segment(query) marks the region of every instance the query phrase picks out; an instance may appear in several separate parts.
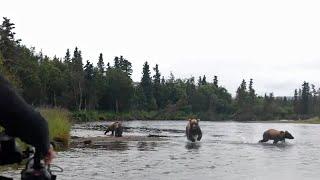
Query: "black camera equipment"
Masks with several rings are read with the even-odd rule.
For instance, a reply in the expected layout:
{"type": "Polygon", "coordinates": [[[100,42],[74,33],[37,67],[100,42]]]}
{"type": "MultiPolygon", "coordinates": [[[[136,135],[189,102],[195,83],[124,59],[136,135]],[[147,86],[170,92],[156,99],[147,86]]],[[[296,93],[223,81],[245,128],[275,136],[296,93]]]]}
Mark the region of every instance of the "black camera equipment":
{"type": "MultiPolygon", "coordinates": [[[[8,136],[2,133],[0,133],[0,165],[5,165],[17,163],[21,163],[22,159],[27,159],[26,167],[22,170],[21,175],[21,180],[56,180],[56,175],[53,174],[53,172],[61,172],[64,170],[63,169],[57,166],[51,165],[45,165],[41,160],[39,152],[36,148],[35,151],[31,151],[29,147],[26,151],[21,152],[16,145],[15,138],[11,137],[8,136]],[[51,167],[55,167],[59,170],[51,170],[51,167]]],[[[1,179],[7,179],[9,180],[13,178],[10,178],[0,176],[1,179]]]]}
{"type": "Polygon", "coordinates": [[[52,174],[52,172],[50,168],[50,165],[47,166],[42,163],[38,152],[37,149],[33,157],[29,158],[26,164],[25,169],[22,170],[21,175],[21,180],[56,180],[56,175],[52,174]]]}
{"type": "Polygon", "coordinates": [[[14,138],[6,135],[7,134],[1,133],[0,134],[0,165],[5,165],[10,164],[19,163],[22,161],[23,157],[23,155],[21,151],[17,148],[16,143],[14,138]]]}

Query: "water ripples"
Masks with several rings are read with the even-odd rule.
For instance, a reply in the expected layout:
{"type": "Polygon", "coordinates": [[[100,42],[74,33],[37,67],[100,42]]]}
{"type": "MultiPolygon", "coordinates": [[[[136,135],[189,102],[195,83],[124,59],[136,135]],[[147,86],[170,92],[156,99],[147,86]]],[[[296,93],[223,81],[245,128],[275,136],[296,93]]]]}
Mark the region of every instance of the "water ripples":
{"type": "MultiPolygon", "coordinates": [[[[319,152],[320,148],[320,125],[302,125],[279,123],[246,123],[224,122],[199,122],[204,134],[201,142],[192,143],[188,142],[184,134],[186,121],[132,121],[123,123],[126,128],[124,135],[145,135],[154,134],[168,136],[168,141],[150,141],[114,142],[99,144],[92,148],[75,148],[60,153],[54,163],[64,168],[64,172],[58,174],[58,179],[111,179],[128,179],[132,180],[149,179],[244,179],[301,179],[318,179],[320,172],[316,170],[320,165],[319,152]],[[264,131],[270,128],[282,130],[287,130],[294,135],[296,139],[273,145],[271,140],[267,143],[258,143],[264,131]]],[[[76,126],[71,135],[86,137],[103,136],[103,128],[106,123],[90,123],[89,125],[83,124],[76,126]]],[[[6,172],[19,177],[20,172],[16,170],[6,172]]]]}

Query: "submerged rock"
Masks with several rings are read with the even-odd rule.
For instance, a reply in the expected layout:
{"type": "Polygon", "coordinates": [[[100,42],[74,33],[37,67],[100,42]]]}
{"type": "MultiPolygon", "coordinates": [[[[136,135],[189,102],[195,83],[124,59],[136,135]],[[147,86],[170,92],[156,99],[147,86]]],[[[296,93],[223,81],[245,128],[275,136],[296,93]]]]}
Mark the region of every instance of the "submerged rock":
{"type": "Polygon", "coordinates": [[[70,145],[71,149],[73,147],[81,148],[85,147],[96,148],[108,146],[113,145],[112,143],[116,143],[136,141],[142,142],[157,141],[164,141],[168,139],[163,138],[168,136],[148,135],[150,136],[130,136],[116,137],[112,136],[98,137],[82,137],[71,139],[70,145]]]}

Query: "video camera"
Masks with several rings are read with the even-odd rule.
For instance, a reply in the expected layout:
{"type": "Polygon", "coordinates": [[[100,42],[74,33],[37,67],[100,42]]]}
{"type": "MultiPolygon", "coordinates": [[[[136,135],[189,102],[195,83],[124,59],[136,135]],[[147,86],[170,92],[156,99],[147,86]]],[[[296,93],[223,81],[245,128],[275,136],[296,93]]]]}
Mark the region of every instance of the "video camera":
{"type": "MultiPolygon", "coordinates": [[[[15,140],[15,138],[5,135],[7,134],[0,133],[0,165],[7,165],[17,163],[21,163],[23,159],[27,159],[26,167],[22,170],[21,175],[21,180],[56,180],[56,176],[51,172],[54,172],[50,169],[50,165],[46,166],[41,161],[39,152],[38,152],[36,148],[35,151],[28,148],[25,151],[21,152],[19,148],[17,146],[15,140]]],[[[59,171],[55,171],[58,172],[62,172],[62,169],[56,166],[55,167],[59,168],[59,171]]],[[[1,180],[3,178],[10,180],[10,178],[2,177],[0,176],[1,180]]]]}

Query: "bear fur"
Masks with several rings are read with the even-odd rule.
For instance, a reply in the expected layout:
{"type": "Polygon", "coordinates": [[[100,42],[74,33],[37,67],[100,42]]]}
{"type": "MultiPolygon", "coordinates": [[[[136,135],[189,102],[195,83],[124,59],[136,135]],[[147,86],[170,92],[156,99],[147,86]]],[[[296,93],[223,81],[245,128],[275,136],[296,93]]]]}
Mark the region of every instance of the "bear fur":
{"type": "Polygon", "coordinates": [[[263,134],[263,139],[258,142],[266,142],[270,140],[273,140],[273,144],[277,144],[278,140],[279,141],[285,142],[285,139],[294,139],[294,137],[287,131],[279,131],[274,129],[270,129],[266,131],[263,134]]]}
{"type": "Polygon", "coordinates": [[[119,122],[114,122],[110,124],[107,128],[107,129],[104,134],[106,135],[107,133],[111,131],[112,132],[111,135],[117,137],[122,137],[123,129],[122,124],[119,122]]]}
{"type": "Polygon", "coordinates": [[[199,123],[200,119],[190,119],[189,118],[188,123],[186,127],[186,133],[187,139],[193,142],[197,141],[196,140],[200,141],[202,137],[202,132],[200,128],[199,123]]]}

